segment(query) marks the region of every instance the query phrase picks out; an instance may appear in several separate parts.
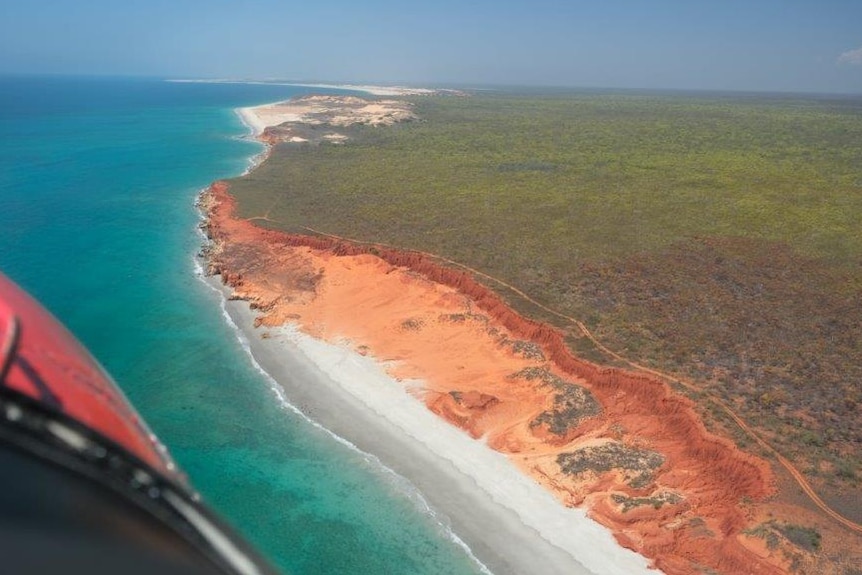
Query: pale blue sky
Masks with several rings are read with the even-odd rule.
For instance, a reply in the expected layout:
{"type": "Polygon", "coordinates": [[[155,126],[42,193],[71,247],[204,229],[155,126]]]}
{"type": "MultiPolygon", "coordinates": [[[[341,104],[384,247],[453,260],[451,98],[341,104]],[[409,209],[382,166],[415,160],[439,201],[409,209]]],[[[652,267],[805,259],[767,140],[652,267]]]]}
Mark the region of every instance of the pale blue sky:
{"type": "Polygon", "coordinates": [[[286,79],[396,83],[513,84],[600,87],[802,91],[862,93],[862,0],[541,0],[519,1],[496,0],[412,2],[405,0],[279,0],[0,0],[0,73],[114,74],[183,77],[277,77],[286,79]]]}

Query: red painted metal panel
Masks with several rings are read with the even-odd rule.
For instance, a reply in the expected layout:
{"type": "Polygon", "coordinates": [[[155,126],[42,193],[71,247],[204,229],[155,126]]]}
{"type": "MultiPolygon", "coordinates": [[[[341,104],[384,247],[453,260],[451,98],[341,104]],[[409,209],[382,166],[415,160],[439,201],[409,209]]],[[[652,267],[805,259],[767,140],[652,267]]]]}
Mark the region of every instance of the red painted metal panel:
{"type": "Polygon", "coordinates": [[[0,273],[0,385],[5,385],[73,418],[117,443],[165,475],[176,480],[182,479],[161,446],[108,375],[79,342],[44,308],[7,278],[0,273]]]}

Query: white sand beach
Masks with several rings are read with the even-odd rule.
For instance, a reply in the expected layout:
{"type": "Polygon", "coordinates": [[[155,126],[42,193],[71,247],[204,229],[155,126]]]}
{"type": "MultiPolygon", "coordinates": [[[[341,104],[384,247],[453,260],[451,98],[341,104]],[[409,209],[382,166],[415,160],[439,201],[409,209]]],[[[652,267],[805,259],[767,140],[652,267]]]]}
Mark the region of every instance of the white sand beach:
{"type": "Polygon", "coordinates": [[[255,107],[249,107],[237,108],[236,112],[243,124],[247,126],[250,130],[250,136],[255,137],[259,136],[268,126],[259,115],[255,113],[255,109],[260,106],[255,107]]]}

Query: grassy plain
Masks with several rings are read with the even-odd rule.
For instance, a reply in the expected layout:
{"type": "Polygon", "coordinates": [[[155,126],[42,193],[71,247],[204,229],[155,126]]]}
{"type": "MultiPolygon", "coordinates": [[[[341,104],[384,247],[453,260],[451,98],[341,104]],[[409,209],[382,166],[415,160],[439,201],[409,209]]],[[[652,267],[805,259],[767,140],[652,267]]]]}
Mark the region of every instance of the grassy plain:
{"type": "MultiPolygon", "coordinates": [[[[504,279],[550,307],[583,320],[605,345],[634,361],[691,378],[726,399],[829,497],[858,493],[862,460],[862,98],[619,93],[485,94],[468,97],[426,97],[413,100],[421,121],[384,128],[353,127],[348,145],[280,145],[260,168],[231,184],[244,217],[267,216],[262,225],[301,233],[306,225],[328,233],[436,253],[504,279]]],[[[523,313],[572,329],[513,296],[503,293],[523,313]]],[[[606,360],[571,329],[572,348],[594,360],[606,360]]],[[[732,433],[732,424],[704,405],[707,423],[732,433]]],[[[862,500],[855,505],[843,508],[849,516],[862,520],[862,500]]]]}

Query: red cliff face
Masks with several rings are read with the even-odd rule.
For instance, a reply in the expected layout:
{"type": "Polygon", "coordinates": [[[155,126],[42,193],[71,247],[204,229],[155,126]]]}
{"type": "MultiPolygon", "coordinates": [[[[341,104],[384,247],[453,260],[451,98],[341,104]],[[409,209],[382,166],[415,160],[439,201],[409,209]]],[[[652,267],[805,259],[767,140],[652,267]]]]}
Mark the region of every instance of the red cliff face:
{"type": "Polygon", "coordinates": [[[295,235],[257,228],[247,221],[234,218],[234,202],[224,183],[215,183],[201,204],[208,216],[206,229],[213,242],[209,255],[212,273],[221,273],[226,283],[263,310],[273,309],[284,295],[279,289],[299,293],[296,279],[280,280],[269,266],[275,253],[284,254],[296,247],[347,258],[372,254],[395,268],[405,268],[439,285],[447,286],[473,301],[471,305],[519,339],[537,344],[555,372],[587,388],[601,406],[601,413],[579,424],[573,433],[558,438],[542,427],[528,426],[531,416],[550,403],[551,393],[537,388],[535,406],[519,408],[505,399],[506,387],[467,389],[455,387],[431,390],[423,396],[430,409],[476,436],[483,435],[491,446],[510,455],[515,463],[567,503],[584,502],[595,520],[612,529],[620,543],[654,560],[656,566],[669,573],[699,573],[697,565],[723,573],[785,573],[781,560],[752,552],[752,544],[742,544],[752,507],[774,492],[774,480],[769,463],[738,450],[732,442],[708,433],[689,400],[673,393],[663,381],[622,370],[598,366],[572,355],[558,329],[520,316],[497,295],[466,272],[443,266],[425,255],[376,246],[361,245],[326,237],[295,235]],[[579,440],[596,444],[612,440],[628,445],[643,446],[663,459],[645,485],[637,485],[617,471],[574,477],[562,472],[556,457],[572,450],[579,440]],[[540,454],[529,461],[520,452],[540,454]],[[501,424],[509,415],[515,419],[508,425],[501,424]]]}

